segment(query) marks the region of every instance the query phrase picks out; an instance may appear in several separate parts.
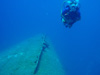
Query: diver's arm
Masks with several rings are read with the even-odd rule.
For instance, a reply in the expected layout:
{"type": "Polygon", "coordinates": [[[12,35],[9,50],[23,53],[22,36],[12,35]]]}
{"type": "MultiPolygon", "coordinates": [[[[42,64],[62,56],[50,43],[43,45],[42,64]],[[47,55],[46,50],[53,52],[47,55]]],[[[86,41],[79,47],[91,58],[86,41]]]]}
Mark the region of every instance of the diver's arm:
{"type": "Polygon", "coordinates": [[[66,1],[64,1],[62,5],[61,11],[61,15],[64,7],[65,9],[65,7],[64,5],[66,1]]]}
{"type": "Polygon", "coordinates": [[[71,0],[65,0],[62,5],[61,12],[62,14],[63,9],[65,9],[68,4],[69,6],[69,1],[71,0]]]}

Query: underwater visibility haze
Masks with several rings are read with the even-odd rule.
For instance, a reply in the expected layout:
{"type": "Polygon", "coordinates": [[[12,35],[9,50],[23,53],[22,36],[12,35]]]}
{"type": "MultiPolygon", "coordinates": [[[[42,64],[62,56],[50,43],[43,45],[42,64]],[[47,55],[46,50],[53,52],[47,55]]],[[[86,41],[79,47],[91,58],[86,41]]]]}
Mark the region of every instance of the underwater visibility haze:
{"type": "Polygon", "coordinates": [[[34,36],[40,34],[45,34],[51,40],[52,44],[54,47],[64,69],[66,73],[66,75],[100,75],[100,0],[79,0],[80,2],[80,8],[81,16],[81,20],[73,24],[74,25],[70,28],[66,28],[63,24],[61,20],[61,12],[62,4],[64,0],[20,0],[1,0],[0,3],[0,52],[2,52],[21,42],[34,36]]]}

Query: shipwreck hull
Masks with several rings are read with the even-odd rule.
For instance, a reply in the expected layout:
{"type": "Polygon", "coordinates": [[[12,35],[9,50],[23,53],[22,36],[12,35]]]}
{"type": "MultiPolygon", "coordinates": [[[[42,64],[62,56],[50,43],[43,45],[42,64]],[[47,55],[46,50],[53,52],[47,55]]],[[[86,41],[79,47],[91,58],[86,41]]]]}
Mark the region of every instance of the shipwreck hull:
{"type": "Polygon", "coordinates": [[[40,35],[33,37],[13,47],[8,49],[8,50],[5,51],[0,54],[0,75],[65,75],[65,73],[60,62],[52,45],[49,41],[49,40],[46,39],[44,35],[40,35]]]}

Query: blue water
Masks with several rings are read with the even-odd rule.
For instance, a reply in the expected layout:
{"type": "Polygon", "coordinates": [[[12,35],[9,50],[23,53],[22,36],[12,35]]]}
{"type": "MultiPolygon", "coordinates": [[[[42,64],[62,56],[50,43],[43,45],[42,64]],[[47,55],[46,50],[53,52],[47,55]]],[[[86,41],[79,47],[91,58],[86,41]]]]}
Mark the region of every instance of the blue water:
{"type": "Polygon", "coordinates": [[[100,13],[100,4],[99,6],[100,0],[80,0],[81,6],[81,17],[82,17],[80,21],[75,23],[71,29],[65,28],[61,21],[61,17],[60,16],[63,0],[20,0],[0,0],[0,51],[4,51],[3,50],[8,48],[15,44],[19,43],[19,42],[27,39],[35,35],[42,33],[46,34],[51,40],[54,46],[55,47],[61,61],[67,74],[65,75],[100,75],[100,13]]]}

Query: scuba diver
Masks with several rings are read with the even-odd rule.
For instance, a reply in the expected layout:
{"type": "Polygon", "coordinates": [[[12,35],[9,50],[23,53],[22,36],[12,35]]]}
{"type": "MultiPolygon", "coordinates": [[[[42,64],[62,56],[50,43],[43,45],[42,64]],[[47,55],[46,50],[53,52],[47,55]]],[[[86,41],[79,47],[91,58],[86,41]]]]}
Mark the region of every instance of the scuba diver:
{"type": "Polygon", "coordinates": [[[73,24],[81,19],[79,8],[79,0],[67,0],[65,1],[64,1],[62,10],[61,11],[61,17],[62,21],[66,27],[67,27],[71,28],[73,24]]]}

